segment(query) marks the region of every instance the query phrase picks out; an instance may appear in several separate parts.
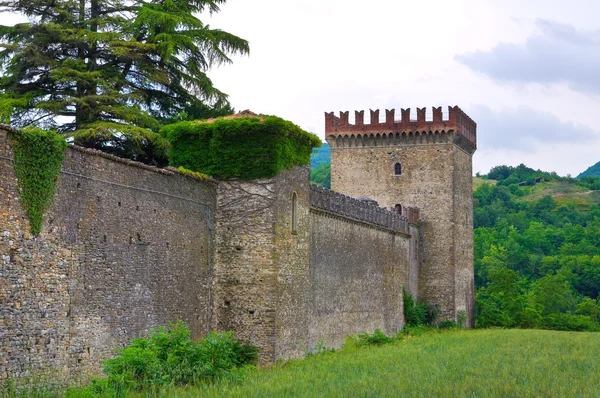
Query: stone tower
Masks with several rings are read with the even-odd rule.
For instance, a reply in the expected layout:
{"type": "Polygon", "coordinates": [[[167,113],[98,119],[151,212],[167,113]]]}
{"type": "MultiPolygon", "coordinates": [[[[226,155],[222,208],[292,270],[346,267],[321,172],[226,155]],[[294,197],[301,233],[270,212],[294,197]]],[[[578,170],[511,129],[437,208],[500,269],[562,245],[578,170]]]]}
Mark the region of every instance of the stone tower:
{"type": "Polygon", "coordinates": [[[380,121],[379,110],[370,110],[370,125],[364,122],[364,111],[355,111],[355,124],[349,122],[349,112],[341,112],[339,118],[332,113],[325,113],[326,139],[331,147],[331,186],[333,190],[355,197],[367,196],[377,201],[380,206],[406,213],[408,207],[417,207],[420,213],[422,254],[418,283],[418,297],[440,307],[442,319],[460,320],[465,314],[467,325],[472,326],[474,317],[473,227],[472,178],[472,156],[476,148],[476,123],[457,107],[450,107],[447,120],[443,118],[442,107],[434,108],[431,120],[426,115],[426,108],[417,109],[417,119],[411,119],[410,109],[401,109],[401,119],[396,119],[394,110],[386,110],[385,121],[380,121]]]}

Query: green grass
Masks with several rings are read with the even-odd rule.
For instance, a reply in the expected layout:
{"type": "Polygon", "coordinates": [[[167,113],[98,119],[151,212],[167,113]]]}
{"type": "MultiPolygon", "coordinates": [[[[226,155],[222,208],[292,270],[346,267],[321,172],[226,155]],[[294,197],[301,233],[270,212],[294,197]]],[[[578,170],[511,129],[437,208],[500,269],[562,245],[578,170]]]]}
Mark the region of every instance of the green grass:
{"type": "Polygon", "coordinates": [[[600,396],[600,334],[530,330],[452,330],[440,333],[434,332],[384,346],[345,350],[288,362],[271,368],[250,370],[236,380],[222,380],[211,386],[164,391],[164,396],[185,397],[203,396],[214,397],[596,397],[600,396]]]}
{"type": "Polygon", "coordinates": [[[484,184],[495,185],[496,185],[497,181],[495,180],[485,179],[478,177],[473,177],[472,182],[473,180],[473,190],[476,190],[480,186],[484,184]]]}
{"type": "MultiPolygon", "coordinates": [[[[528,192],[518,200],[529,201],[538,200],[547,195],[551,195],[559,206],[566,204],[573,204],[578,211],[588,211],[593,204],[600,203],[600,191],[591,191],[585,188],[566,181],[552,181],[535,184],[531,186],[520,187],[528,192]]],[[[497,181],[484,179],[477,177],[473,177],[473,190],[475,190],[484,184],[496,185],[497,181]]]]}
{"type": "MultiPolygon", "coordinates": [[[[293,360],[263,369],[250,368],[235,372],[211,385],[180,388],[170,388],[131,394],[131,397],[362,397],[600,397],[600,333],[563,332],[536,330],[504,330],[500,329],[464,330],[433,331],[386,345],[347,349],[317,355],[301,360],[293,360]]],[[[53,397],[53,394],[33,394],[39,397],[53,397]]]]}
{"type": "Polygon", "coordinates": [[[531,187],[527,187],[530,191],[520,200],[538,200],[547,195],[551,195],[558,205],[568,204],[572,204],[580,211],[588,211],[591,205],[596,203],[600,203],[600,191],[591,191],[583,187],[564,181],[554,181],[537,184],[531,187]]]}

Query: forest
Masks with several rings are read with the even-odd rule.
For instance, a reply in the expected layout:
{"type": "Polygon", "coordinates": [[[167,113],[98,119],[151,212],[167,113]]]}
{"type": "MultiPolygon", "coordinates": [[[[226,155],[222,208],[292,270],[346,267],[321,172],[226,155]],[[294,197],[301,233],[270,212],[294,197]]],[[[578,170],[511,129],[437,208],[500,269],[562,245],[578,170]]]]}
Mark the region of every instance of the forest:
{"type": "Polygon", "coordinates": [[[600,205],[596,203],[577,204],[557,192],[555,196],[545,195],[538,199],[527,199],[537,186],[562,184],[566,187],[579,187],[583,193],[600,190],[600,179],[593,177],[577,179],[531,169],[522,164],[516,167],[506,166],[496,166],[482,178],[497,181],[496,185],[483,182],[474,192],[475,277],[476,291],[476,326],[481,327],[495,326],[568,330],[598,330],[598,292],[600,285],[600,205]]]}
{"type": "MultiPolygon", "coordinates": [[[[476,327],[536,328],[562,330],[600,330],[599,319],[600,309],[598,296],[600,287],[600,205],[593,198],[600,199],[600,179],[596,177],[573,178],[533,169],[522,164],[516,167],[502,165],[492,168],[488,174],[475,177],[477,187],[474,191],[474,221],[476,316],[476,327]]],[[[313,156],[312,182],[328,187],[330,179],[328,159],[320,159],[329,155],[329,148],[324,145],[313,156]]]]}

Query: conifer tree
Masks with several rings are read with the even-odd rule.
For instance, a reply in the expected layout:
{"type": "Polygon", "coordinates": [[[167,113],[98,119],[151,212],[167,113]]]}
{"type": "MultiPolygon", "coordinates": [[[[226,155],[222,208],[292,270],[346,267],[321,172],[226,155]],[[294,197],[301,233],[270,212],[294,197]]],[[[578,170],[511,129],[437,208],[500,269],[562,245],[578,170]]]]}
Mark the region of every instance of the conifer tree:
{"type": "Polygon", "coordinates": [[[56,129],[79,144],[152,164],[164,164],[166,160],[166,141],[157,134],[162,121],[185,118],[186,114],[211,116],[230,109],[226,94],[214,87],[206,72],[213,66],[231,62],[230,55],[249,53],[248,41],[205,24],[196,16],[203,12],[216,13],[225,0],[0,0],[0,11],[24,14],[29,22],[8,26],[0,26],[0,117],[16,127],[37,126],[56,129]]]}

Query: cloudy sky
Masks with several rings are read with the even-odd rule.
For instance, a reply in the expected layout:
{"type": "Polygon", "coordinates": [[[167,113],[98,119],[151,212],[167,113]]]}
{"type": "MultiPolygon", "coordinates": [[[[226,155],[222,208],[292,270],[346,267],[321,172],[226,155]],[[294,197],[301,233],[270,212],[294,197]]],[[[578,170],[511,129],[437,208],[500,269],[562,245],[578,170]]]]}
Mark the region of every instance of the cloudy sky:
{"type": "Polygon", "coordinates": [[[236,109],[279,115],[324,138],[324,111],[334,111],[403,108],[460,105],[478,124],[478,149],[474,158],[474,170],[485,173],[494,165],[524,163],[532,167],[574,176],[600,160],[600,4],[597,0],[371,0],[367,2],[352,0],[230,0],[217,15],[202,17],[212,27],[226,30],[250,41],[250,57],[236,57],[233,64],[214,69],[209,74],[216,86],[227,93],[236,109]]]}
{"type": "Polygon", "coordinates": [[[524,163],[531,167],[576,175],[600,159],[600,2],[593,0],[431,0],[408,1],[372,0],[368,2],[351,0],[256,0],[252,1],[232,0],[219,13],[208,20],[212,27],[219,27],[250,40],[251,55],[210,73],[216,85],[229,94],[236,109],[280,115],[323,137],[325,111],[396,108],[459,105],[478,123],[478,150],[474,158],[475,171],[486,172],[494,165],[524,163]]]}

